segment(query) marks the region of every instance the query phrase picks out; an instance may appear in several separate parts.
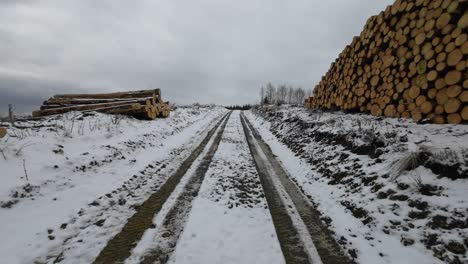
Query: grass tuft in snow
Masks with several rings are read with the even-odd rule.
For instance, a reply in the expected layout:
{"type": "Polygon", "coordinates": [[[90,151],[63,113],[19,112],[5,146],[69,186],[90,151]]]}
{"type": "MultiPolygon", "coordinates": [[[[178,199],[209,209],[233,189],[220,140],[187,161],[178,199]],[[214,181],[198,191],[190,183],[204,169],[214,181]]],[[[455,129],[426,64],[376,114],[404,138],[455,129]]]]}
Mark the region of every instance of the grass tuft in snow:
{"type": "Polygon", "coordinates": [[[421,165],[421,154],[422,152],[418,150],[419,151],[412,151],[405,153],[401,154],[400,157],[395,160],[389,165],[390,173],[392,181],[394,181],[407,171],[410,171],[415,169],[421,165]]]}

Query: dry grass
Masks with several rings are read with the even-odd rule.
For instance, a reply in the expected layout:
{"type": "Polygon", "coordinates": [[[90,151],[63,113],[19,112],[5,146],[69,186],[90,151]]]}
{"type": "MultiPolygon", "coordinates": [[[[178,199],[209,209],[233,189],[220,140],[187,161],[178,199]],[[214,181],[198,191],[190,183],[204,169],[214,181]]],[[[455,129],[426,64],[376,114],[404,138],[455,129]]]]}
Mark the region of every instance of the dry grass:
{"type": "Polygon", "coordinates": [[[420,156],[422,151],[418,150],[419,151],[412,151],[405,153],[391,163],[389,167],[391,178],[393,180],[395,180],[403,174],[404,172],[413,170],[420,166],[421,165],[420,156]]]}

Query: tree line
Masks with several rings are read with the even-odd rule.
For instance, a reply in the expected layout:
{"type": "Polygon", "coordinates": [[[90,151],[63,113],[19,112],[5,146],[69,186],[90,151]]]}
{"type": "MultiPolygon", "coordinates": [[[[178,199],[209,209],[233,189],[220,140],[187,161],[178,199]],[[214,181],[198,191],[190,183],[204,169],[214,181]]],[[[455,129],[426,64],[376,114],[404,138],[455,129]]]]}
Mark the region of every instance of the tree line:
{"type": "Polygon", "coordinates": [[[249,104],[245,104],[247,105],[235,105],[227,106],[224,108],[226,108],[230,110],[248,110],[252,108],[253,107],[249,104]]]}
{"type": "Polygon", "coordinates": [[[261,86],[260,93],[260,104],[275,104],[279,105],[284,104],[289,104],[298,105],[303,104],[305,98],[311,96],[311,91],[307,91],[301,87],[295,87],[291,85],[281,85],[275,86],[269,82],[268,84],[261,86]]]}

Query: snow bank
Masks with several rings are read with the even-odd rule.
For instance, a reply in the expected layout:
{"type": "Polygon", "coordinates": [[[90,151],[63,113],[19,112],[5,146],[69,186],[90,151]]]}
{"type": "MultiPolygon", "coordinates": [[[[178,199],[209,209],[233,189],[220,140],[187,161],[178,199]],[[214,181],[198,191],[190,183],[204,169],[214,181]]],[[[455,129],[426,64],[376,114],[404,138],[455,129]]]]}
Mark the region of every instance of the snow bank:
{"type": "Polygon", "coordinates": [[[466,253],[468,229],[468,178],[467,174],[468,154],[468,126],[416,124],[410,121],[377,118],[372,116],[337,113],[312,112],[302,108],[283,107],[271,109],[260,109],[246,114],[304,193],[314,201],[323,214],[322,218],[336,234],[336,238],[345,249],[361,263],[437,263],[468,260],[466,253]]]}

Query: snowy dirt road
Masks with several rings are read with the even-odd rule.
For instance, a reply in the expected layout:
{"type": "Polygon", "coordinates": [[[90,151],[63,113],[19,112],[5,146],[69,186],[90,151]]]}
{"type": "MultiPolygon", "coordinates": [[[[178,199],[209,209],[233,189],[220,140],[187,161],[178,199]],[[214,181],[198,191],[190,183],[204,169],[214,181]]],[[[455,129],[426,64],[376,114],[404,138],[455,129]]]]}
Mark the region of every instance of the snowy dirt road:
{"type": "Polygon", "coordinates": [[[350,263],[319,218],[319,214],[301,193],[275,159],[271,152],[247,119],[237,110],[224,116],[205,138],[193,153],[167,181],[164,185],[139,207],[137,213],[126,223],[121,232],[114,237],[101,252],[94,263],[284,263],[350,263]]]}
{"type": "MultiPolygon", "coordinates": [[[[29,246],[30,250],[22,256],[20,252],[11,257],[12,263],[237,263],[353,263],[340,247],[320,219],[320,215],[311,202],[293,182],[249,120],[239,111],[228,112],[217,110],[210,117],[210,121],[198,121],[197,131],[188,142],[173,150],[166,160],[155,166],[150,164],[138,174],[125,181],[121,187],[92,201],[88,206],[79,210],[78,215],[56,229],[47,229],[48,242],[42,238],[29,246]]],[[[160,149],[148,147],[144,153],[157,156],[160,149]]],[[[41,233],[36,233],[36,237],[43,237],[41,233]]]]}

